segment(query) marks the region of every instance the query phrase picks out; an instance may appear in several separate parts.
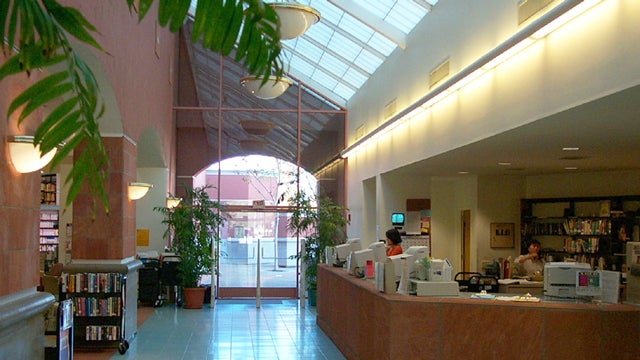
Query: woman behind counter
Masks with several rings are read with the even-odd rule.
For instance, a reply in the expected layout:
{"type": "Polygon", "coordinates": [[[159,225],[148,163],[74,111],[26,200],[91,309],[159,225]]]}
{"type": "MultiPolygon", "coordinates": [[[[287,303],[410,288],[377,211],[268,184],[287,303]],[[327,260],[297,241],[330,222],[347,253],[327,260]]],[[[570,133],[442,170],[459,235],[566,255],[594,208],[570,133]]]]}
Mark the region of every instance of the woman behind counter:
{"type": "Polygon", "coordinates": [[[402,247],[399,245],[402,241],[401,235],[397,229],[393,228],[386,231],[386,241],[387,245],[386,250],[386,255],[389,256],[398,255],[403,253],[402,247]]]}

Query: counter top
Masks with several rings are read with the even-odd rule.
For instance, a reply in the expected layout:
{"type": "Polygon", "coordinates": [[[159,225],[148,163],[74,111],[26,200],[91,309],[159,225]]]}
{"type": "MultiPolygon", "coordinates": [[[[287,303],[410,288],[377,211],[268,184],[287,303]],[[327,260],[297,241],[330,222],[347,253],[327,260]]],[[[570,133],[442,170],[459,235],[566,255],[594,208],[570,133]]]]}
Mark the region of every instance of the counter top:
{"type": "Polygon", "coordinates": [[[640,308],[624,304],[593,303],[580,300],[542,297],[540,302],[517,302],[470,298],[472,293],[463,293],[456,297],[421,297],[378,292],[373,281],[354,277],[342,269],[321,265],[318,270],[317,322],[348,359],[416,359],[430,353],[429,358],[444,359],[469,358],[469,354],[486,354],[485,358],[550,359],[589,358],[612,359],[634,359],[640,351],[640,308]],[[370,339],[383,339],[374,343],[370,339]]]}

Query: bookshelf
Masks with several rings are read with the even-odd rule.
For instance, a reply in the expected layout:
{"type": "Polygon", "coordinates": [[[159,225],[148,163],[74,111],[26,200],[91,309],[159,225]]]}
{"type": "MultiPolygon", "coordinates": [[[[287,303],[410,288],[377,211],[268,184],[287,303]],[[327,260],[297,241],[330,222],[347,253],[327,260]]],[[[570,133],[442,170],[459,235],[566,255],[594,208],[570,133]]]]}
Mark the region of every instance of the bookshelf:
{"type": "Polygon", "coordinates": [[[72,300],[74,309],[74,343],[76,347],[81,348],[93,349],[117,347],[120,353],[124,354],[129,347],[125,334],[126,292],[126,278],[125,274],[110,272],[80,272],[76,273],[63,273],[61,283],[61,293],[64,298],[72,300]]]}
{"type": "Polygon", "coordinates": [[[525,251],[530,240],[535,239],[541,242],[541,254],[545,260],[559,261],[572,260],[589,263],[594,268],[599,268],[603,263],[606,270],[621,271],[625,262],[626,243],[633,240],[634,228],[636,233],[640,222],[640,196],[627,196],[525,199],[521,199],[521,251],[525,251]]]}

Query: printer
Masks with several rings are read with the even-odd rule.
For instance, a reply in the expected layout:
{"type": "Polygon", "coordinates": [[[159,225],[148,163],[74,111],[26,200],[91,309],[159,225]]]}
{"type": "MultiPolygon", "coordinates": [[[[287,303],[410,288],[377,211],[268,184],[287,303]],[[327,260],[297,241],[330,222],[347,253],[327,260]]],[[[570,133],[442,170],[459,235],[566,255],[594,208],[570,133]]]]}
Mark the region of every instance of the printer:
{"type": "Polygon", "coordinates": [[[578,271],[588,271],[592,270],[590,265],[586,263],[570,262],[547,262],[544,266],[544,274],[543,293],[547,296],[566,298],[576,298],[576,280],[578,271]]]}

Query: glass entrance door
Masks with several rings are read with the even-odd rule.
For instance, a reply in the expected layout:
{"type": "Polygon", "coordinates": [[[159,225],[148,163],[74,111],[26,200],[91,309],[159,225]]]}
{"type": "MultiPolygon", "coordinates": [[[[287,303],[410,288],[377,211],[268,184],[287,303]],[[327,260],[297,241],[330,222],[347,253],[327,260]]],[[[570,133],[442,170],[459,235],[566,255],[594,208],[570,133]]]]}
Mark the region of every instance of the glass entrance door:
{"type": "Polygon", "coordinates": [[[298,290],[298,266],[295,258],[289,258],[298,254],[298,245],[295,237],[287,235],[287,221],[289,213],[274,206],[267,209],[256,209],[249,207],[236,207],[224,211],[228,218],[222,231],[219,251],[220,255],[217,276],[217,298],[297,298],[298,290]]]}

